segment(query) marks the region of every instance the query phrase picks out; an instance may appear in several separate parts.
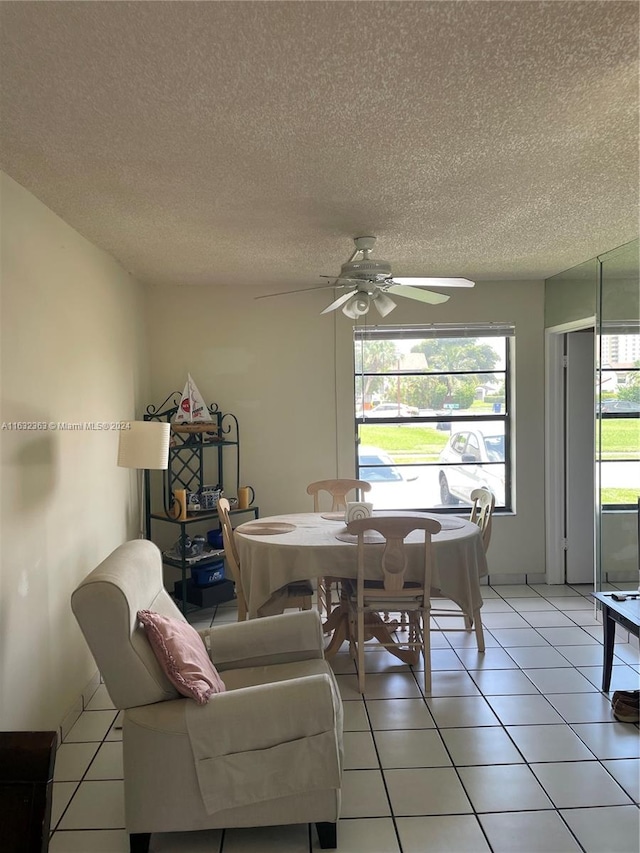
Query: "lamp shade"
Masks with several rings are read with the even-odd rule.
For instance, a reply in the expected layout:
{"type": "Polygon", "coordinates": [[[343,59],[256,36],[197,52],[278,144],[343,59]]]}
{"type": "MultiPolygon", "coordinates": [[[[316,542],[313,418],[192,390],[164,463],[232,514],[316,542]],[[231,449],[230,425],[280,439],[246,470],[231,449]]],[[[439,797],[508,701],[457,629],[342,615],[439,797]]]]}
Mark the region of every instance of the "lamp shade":
{"type": "Polygon", "coordinates": [[[155,421],[131,421],[129,429],[120,431],[117,463],[119,467],[142,469],[167,469],[170,432],[170,423],[155,421]]]}

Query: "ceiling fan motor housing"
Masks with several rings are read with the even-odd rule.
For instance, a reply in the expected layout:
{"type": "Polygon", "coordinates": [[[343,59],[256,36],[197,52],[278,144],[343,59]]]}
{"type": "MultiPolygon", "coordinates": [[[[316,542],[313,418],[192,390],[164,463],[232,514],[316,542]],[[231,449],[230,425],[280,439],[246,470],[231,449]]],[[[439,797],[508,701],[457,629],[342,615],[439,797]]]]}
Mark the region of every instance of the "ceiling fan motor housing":
{"type": "Polygon", "coordinates": [[[385,279],[391,276],[391,264],[383,260],[374,260],[370,258],[365,258],[361,260],[350,261],[342,264],[340,278],[346,278],[361,279],[364,281],[385,279]]]}

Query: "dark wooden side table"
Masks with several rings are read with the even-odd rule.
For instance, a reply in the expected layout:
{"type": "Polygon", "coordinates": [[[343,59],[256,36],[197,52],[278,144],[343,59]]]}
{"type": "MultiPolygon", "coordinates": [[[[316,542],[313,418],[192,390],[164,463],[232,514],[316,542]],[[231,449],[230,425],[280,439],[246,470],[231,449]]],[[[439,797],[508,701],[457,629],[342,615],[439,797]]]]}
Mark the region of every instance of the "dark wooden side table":
{"type": "Polygon", "coordinates": [[[49,839],[53,777],[57,739],[57,733],[53,731],[25,731],[21,732],[0,732],[0,849],[5,853],[47,853],[49,839]]]}
{"type": "Polygon", "coordinates": [[[615,637],[615,624],[619,624],[637,637],[640,635],[640,598],[637,590],[628,592],[621,591],[620,595],[635,596],[635,598],[629,597],[622,601],[617,601],[612,598],[613,592],[595,592],[591,594],[603,606],[604,638],[604,654],[602,688],[603,693],[609,691],[611,679],[615,637]]]}

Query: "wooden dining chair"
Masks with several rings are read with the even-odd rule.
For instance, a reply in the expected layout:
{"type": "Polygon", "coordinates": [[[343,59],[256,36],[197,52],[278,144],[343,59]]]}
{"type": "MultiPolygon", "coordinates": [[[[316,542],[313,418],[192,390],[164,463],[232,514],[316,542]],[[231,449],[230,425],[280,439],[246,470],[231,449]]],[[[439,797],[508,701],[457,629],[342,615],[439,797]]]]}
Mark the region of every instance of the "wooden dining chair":
{"type": "Polygon", "coordinates": [[[492,525],[492,517],[495,506],[495,496],[488,488],[482,487],[472,491],[470,496],[473,503],[470,515],[470,521],[478,525],[482,532],[482,537],[485,554],[488,550],[491,537],[492,525]]]}
{"type": "MultiPolygon", "coordinates": [[[[317,481],[308,484],[307,493],[313,497],[314,512],[320,512],[321,498],[321,493],[327,493],[331,498],[331,505],[329,511],[334,512],[346,510],[347,496],[350,492],[355,491],[357,500],[361,499],[361,494],[371,491],[371,484],[363,480],[343,478],[317,481]]],[[[339,579],[328,576],[318,578],[317,585],[317,594],[318,608],[321,614],[325,612],[328,618],[336,601],[333,598],[333,590],[338,588],[339,579]]]]}
{"type": "MultiPolygon", "coordinates": [[[[221,525],[226,566],[230,568],[235,587],[238,609],[238,622],[247,620],[248,610],[247,603],[242,584],[240,569],[240,561],[235,542],[234,535],[229,513],[230,507],[229,501],[225,498],[219,498],[217,505],[218,516],[221,525]]],[[[290,584],[286,588],[287,594],[285,608],[297,608],[301,610],[310,610],[312,606],[313,587],[309,581],[303,581],[290,584]]]]}
{"type": "Polygon", "coordinates": [[[372,634],[383,647],[392,648],[398,646],[416,653],[412,663],[418,662],[421,649],[424,661],[424,693],[429,694],[431,689],[430,634],[430,596],[432,572],[432,536],[441,530],[440,522],[430,518],[410,516],[359,518],[347,524],[347,532],[357,535],[357,575],[355,583],[345,582],[349,615],[349,635],[351,652],[357,659],[359,692],[365,693],[365,660],[364,649],[366,641],[372,634]],[[406,580],[407,560],[406,537],[414,530],[423,531],[420,556],[421,572],[419,581],[406,580]],[[408,624],[408,638],[394,637],[390,626],[384,624],[380,615],[388,612],[406,613],[408,624]],[[381,632],[387,630],[388,641],[381,640],[381,632]],[[369,563],[365,578],[365,548],[369,563]],[[375,561],[375,577],[372,578],[371,560],[375,561]]]}
{"type": "MultiPolygon", "coordinates": [[[[495,506],[495,496],[488,488],[482,487],[472,491],[470,497],[473,502],[470,514],[469,520],[474,523],[480,528],[484,550],[486,555],[491,537],[492,517],[495,506]]],[[[449,609],[432,609],[432,616],[440,620],[438,624],[443,631],[464,630],[468,632],[475,630],[478,652],[485,652],[485,646],[480,609],[471,614],[463,613],[464,629],[449,628],[442,625],[442,620],[452,617],[459,619],[461,611],[449,609]]]]}

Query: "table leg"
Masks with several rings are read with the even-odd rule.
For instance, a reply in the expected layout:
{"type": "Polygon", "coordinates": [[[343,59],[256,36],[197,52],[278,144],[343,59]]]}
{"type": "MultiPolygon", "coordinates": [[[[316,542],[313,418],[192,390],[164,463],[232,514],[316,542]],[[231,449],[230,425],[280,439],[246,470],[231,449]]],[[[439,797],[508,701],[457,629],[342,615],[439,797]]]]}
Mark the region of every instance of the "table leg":
{"type": "Polygon", "coordinates": [[[615,636],[615,620],[611,617],[609,609],[604,607],[604,660],[603,665],[602,688],[602,692],[608,692],[611,680],[613,659],[615,636]]]}
{"type": "Polygon", "coordinates": [[[335,617],[335,627],[333,631],[333,635],[329,643],[325,648],[324,653],[325,659],[331,659],[338,651],[342,645],[348,638],[348,613],[341,608],[337,608],[331,613],[331,618],[335,617]]]}

